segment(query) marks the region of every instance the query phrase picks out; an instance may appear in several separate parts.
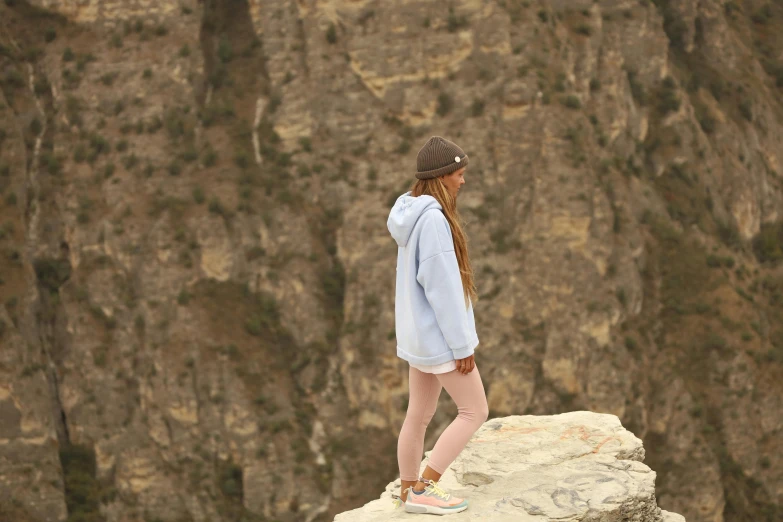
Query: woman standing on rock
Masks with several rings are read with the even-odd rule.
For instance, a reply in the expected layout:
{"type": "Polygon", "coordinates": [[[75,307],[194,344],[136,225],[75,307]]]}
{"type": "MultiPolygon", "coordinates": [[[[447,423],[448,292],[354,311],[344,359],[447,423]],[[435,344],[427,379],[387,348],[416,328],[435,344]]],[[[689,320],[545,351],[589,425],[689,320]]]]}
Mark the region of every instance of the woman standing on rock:
{"type": "Polygon", "coordinates": [[[478,299],[467,249],[467,239],[461,225],[456,203],[469,159],[462,149],[454,143],[439,136],[432,136],[417,154],[417,180],[410,190],[397,199],[388,218],[387,227],[398,245],[395,308],[397,356],[409,362],[409,400],[407,412],[398,440],[398,461],[402,486],[399,505],[404,503],[406,512],[444,514],[460,512],[467,508],[467,501],[453,496],[438,486],[437,481],[488,417],[488,408],[484,389],[473,353],[479,342],[475,327],[472,304],[478,299]],[[435,412],[443,386],[457,405],[459,414],[441,435],[432,450],[427,467],[419,477],[426,428],[435,412]]]}

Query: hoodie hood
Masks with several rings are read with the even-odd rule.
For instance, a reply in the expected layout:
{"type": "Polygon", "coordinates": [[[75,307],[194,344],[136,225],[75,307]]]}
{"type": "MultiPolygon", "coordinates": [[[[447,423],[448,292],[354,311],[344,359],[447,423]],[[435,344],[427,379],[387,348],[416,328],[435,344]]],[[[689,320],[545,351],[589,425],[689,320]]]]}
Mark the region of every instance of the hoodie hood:
{"type": "Polygon", "coordinates": [[[387,222],[387,227],[392,236],[400,247],[405,247],[415,225],[422,214],[426,211],[434,208],[442,210],[440,203],[432,196],[426,194],[416,197],[412,197],[410,190],[404,194],[398,197],[391,210],[387,222]]]}

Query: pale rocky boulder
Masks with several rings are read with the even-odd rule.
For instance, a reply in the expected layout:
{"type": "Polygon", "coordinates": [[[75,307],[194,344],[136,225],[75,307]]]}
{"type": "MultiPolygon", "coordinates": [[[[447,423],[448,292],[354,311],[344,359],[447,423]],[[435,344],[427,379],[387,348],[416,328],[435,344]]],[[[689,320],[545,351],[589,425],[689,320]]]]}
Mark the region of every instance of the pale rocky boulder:
{"type": "Polygon", "coordinates": [[[665,510],[660,510],[663,517],[663,522],[685,522],[685,518],[681,515],[676,513],[672,513],[665,510]]]}
{"type": "MultiPolygon", "coordinates": [[[[455,495],[468,499],[468,510],[450,516],[450,520],[477,520],[518,522],[569,521],[614,522],[619,521],[656,522],[683,522],[683,516],[662,510],[657,505],[655,495],[655,472],[643,463],[645,453],[641,440],[625,429],[615,415],[576,411],[552,416],[510,416],[488,420],[473,436],[466,447],[445,472],[439,483],[455,495]]],[[[337,515],[334,522],[367,522],[405,519],[415,516],[393,506],[391,493],[399,494],[400,480],[389,483],[379,499],[369,502],[360,508],[337,515]]],[[[420,471],[426,467],[430,455],[428,451],[420,471]]]]}

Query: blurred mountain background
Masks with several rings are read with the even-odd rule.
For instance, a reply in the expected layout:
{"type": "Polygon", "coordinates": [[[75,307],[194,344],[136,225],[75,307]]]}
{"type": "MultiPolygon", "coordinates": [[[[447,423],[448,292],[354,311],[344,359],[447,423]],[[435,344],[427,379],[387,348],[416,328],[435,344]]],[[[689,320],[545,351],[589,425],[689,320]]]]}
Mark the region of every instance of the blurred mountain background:
{"type": "MultiPolygon", "coordinates": [[[[472,158],[460,200],[481,300],[475,305],[480,344],[476,352],[493,416],[588,410],[614,414],[644,442],[660,508],[683,514],[689,522],[775,522],[783,519],[783,274],[782,269],[783,3],[778,0],[475,0],[386,2],[366,0],[0,0],[0,520],[18,522],[133,522],[324,521],[371,500],[397,475],[396,441],[407,407],[407,363],[395,357],[394,288],[396,245],[385,227],[391,203],[414,181],[416,152],[432,134],[456,141],[472,158]]],[[[428,450],[458,411],[445,392],[424,444],[428,450]]]]}

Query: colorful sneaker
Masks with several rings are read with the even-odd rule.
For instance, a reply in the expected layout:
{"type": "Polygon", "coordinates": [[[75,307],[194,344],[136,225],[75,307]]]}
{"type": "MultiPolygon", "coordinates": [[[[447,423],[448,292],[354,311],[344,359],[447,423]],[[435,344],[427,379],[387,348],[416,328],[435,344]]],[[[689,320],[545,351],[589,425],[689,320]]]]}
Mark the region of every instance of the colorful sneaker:
{"type": "Polygon", "coordinates": [[[420,478],[419,480],[428,484],[422,492],[416,492],[411,486],[405,504],[405,511],[411,513],[449,514],[461,512],[467,509],[468,505],[467,501],[461,498],[456,497],[439,487],[436,482],[420,478]]]}
{"type": "Polygon", "coordinates": [[[398,508],[404,505],[404,503],[399,495],[392,493],[391,495],[393,500],[392,501],[393,504],[395,508],[398,508]]]}

